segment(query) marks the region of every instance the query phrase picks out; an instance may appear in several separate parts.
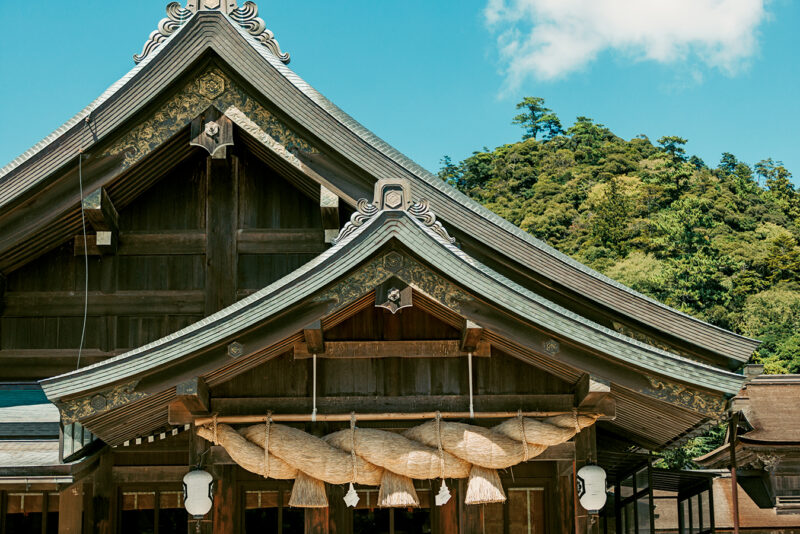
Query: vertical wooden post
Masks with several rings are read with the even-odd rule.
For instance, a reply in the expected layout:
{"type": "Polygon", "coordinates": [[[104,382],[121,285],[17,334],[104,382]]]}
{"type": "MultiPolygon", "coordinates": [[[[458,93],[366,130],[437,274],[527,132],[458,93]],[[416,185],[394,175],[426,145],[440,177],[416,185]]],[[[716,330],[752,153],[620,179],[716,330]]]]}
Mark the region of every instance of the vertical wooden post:
{"type": "Polygon", "coordinates": [[[94,513],[93,506],[94,502],[93,493],[94,491],[93,484],[86,481],[82,483],[83,489],[83,495],[82,499],[83,503],[83,526],[81,532],[85,534],[93,533],[93,525],[94,513]]]}
{"type": "Polygon", "coordinates": [[[346,490],[344,486],[336,485],[330,485],[328,488],[329,514],[329,530],[330,534],[350,534],[353,530],[353,510],[349,508],[344,501],[346,490]]]}
{"type": "Polygon", "coordinates": [[[307,508],[305,511],[305,534],[330,534],[330,513],[329,508],[307,508]]]}
{"type": "Polygon", "coordinates": [[[59,493],[58,534],[81,534],[81,522],[83,507],[83,487],[82,483],[77,483],[59,493]]]}
{"type": "Polygon", "coordinates": [[[731,467],[730,466],[731,476],[731,485],[732,507],[734,534],[739,534],[740,521],[739,512],[738,487],[736,468],[736,458],[735,451],[737,434],[737,430],[739,418],[739,412],[734,412],[731,417],[729,432],[729,444],[731,467]]]}
{"type": "Polygon", "coordinates": [[[575,517],[574,508],[572,466],[572,461],[559,461],[557,464],[558,477],[557,496],[557,501],[558,505],[556,510],[558,527],[557,532],[568,534],[573,532],[575,526],[574,515],[575,517]]]}
{"type": "Polygon", "coordinates": [[[238,186],[239,163],[237,156],[232,156],[228,159],[207,158],[206,232],[207,236],[206,269],[206,316],[236,302],[237,264],[238,186]]]}
{"type": "Polygon", "coordinates": [[[466,505],[463,501],[463,497],[466,493],[467,480],[461,479],[458,482],[458,489],[456,493],[451,499],[457,498],[459,510],[459,534],[488,534],[483,532],[483,515],[484,509],[482,505],[466,505]]]}
{"type": "Polygon", "coordinates": [[[93,532],[96,534],[115,534],[114,523],[117,500],[112,477],[113,455],[110,449],[107,449],[100,458],[98,467],[94,474],[94,481],[92,505],[92,509],[94,519],[93,524],[93,532]]]}
{"type": "Polygon", "coordinates": [[[216,482],[216,490],[214,499],[212,512],[213,516],[213,534],[235,534],[237,503],[235,492],[235,483],[233,470],[235,466],[226,465],[224,466],[218,466],[220,475],[216,482]]]}
{"type": "Polygon", "coordinates": [[[452,495],[450,500],[444,506],[436,506],[432,503],[435,521],[434,532],[438,534],[458,534],[459,530],[458,513],[459,494],[452,481],[448,485],[451,489],[452,495]]]}

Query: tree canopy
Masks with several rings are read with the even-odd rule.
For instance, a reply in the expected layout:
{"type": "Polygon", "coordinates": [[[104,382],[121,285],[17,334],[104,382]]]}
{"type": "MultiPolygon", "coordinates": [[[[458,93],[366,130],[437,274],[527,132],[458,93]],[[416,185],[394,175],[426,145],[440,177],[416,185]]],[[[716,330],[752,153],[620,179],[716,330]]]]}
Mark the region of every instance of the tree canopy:
{"type": "MultiPolygon", "coordinates": [[[[523,111],[512,120],[525,129],[521,141],[475,152],[458,164],[445,157],[440,177],[521,228],[581,262],[649,296],[713,324],[764,341],[752,361],[764,363],[767,373],[800,373],[800,195],[791,181],[791,173],[778,161],[766,158],[752,167],[725,152],[716,166],[709,166],[698,157],[686,155],[686,139],[678,136],[661,136],[654,145],[644,134],[626,141],[590,118],[580,116],[567,130],[541,97],[527,97],[516,106],[523,111]]],[[[708,449],[722,433],[715,431],[690,443],[690,448],[708,449]]],[[[685,463],[688,457],[685,449],[669,458],[675,463],[685,463]]]]}

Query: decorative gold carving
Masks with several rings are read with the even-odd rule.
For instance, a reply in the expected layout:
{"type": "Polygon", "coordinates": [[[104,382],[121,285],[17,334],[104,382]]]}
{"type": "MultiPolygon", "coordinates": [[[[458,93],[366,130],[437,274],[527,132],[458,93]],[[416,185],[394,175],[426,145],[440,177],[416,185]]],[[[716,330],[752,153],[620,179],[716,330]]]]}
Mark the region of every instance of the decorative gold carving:
{"type": "Polygon", "coordinates": [[[128,403],[144,398],[147,394],[135,391],[138,380],[113,387],[96,394],[63,402],[57,404],[60,410],[63,423],[68,424],[74,423],[91,416],[106,412],[128,403]]]}
{"type": "Polygon", "coordinates": [[[637,330],[635,330],[621,323],[614,321],[612,324],[615,331],[621,334],[643,343],[647,344],[665,351],[691,359],[695,359],[690,355],[675,348],[665,343],[659,341],[637,330]]]}
{"type": "Polygon", "coordinates": [[[545,341],[543,347],[546,353],[550,355],[556,355],[560,350],[560,344],[555,340],[551,338],[545,341]]]}
{"type": "Polygon", "coordinates": [[[682,407],[705,415],[716,416],[721,416],[726,411],[727,401],[723,396],[717,396],[690,388],[682,384],[672,382],[650,376],[646,377],[652,388],[652,389],[646,392],[650,396],[682,407]]]}
{"type": "Polygon", "coordinates": [[[212,68],[185,85],[170,99],[141,123],[130,130],[110,147],[104,155],[109,156],[124,153],[124,166],[129,167],[140,160],[182,129],[191,123],[193,119],[202,113],[212,105],[221,110],[236,107],[255,124],[283,146],[290,150],[295,149],[310,152],[316,152],[306,141],[286,126],[216,67],[212,68]]]}
{"type": "Polygon", "coordinates": [[[316,300],[332,300],[336,303],[334,309],[339,309],[375,289],[385,281],[394,276],[425,295],[460,314],[464,305],[474,300],[472,296],[407,255],[393,251],[376,258],[344,279],[338,282],[318,296],[316,300]],[[398,262],[398,256],[402,257],[402,262],[398,262]]]}

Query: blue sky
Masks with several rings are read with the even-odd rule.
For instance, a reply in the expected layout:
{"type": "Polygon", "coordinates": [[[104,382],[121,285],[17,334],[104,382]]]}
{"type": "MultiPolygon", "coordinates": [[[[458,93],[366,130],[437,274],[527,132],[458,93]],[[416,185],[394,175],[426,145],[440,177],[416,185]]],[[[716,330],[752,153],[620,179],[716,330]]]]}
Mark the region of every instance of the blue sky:
{"type": "MultiPolygon", "coordinates": [[[[598,14],[587,13],[586,5],[614,4],[614,0],[370,0],[309,0],[289,2],[259,1],[260,14],[292,59],[291,68],[359,121],[426,168],[435,171],[443,154],[459,160],[477,150],[519,140],[522,130],[510,124],[516,102],[525,96],[542,96],[568,126],[579,114],[592,117],[623,137],[678,135],[689,139],[688,151],[715,165],[724,150],[751,164],[769,156],[784,162],[789,170],[800,175],[797,127],[800,111],[796,98],[800,77],[797,53],[800,48],[800,3],[782,0],[673,0],[671,13],[636,13],[609,7],[598,14]]],[[[96,0],[19,2],[0,0],[0,20],[5,44],[0,50],[0,107],[5,125],[0,131],[0,166],[13,159],[76,113],[134,66],[132,59],[164,14],[165,1],[101,2],[96,0]]],[[[631,0],[616,0],[616,8],[631,0]]]]}

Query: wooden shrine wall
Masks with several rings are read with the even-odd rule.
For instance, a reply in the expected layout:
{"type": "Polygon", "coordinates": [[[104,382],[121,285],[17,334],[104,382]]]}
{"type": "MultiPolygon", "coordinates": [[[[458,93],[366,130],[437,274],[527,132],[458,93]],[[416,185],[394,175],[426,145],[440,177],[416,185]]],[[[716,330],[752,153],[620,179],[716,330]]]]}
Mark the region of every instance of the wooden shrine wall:
{"type": "MultiPolygon", "coordinates": [[[[89,244],[88,315],[81,366],[91,364],[165,336],[264,286],[301,266],[325,249],[319,204],[299,192],[262,162],[237,145],[227,160],[209,165],[204,151],[167,172],[157,183],[119,211],[120,238],[117,253],[101,255],[89,244]],[[219,256],[225,257],[222,270],[217,268],[219,256]],[[208,170],[214,173],[213,183],[208,181],[208,170]]],[[[9,274],[0,319],[0,381],[39,379],[75,369],[83,319],[84,263],[82,237],[78,237],[9,274]]]]}

